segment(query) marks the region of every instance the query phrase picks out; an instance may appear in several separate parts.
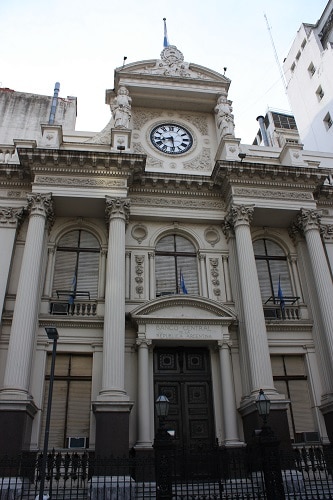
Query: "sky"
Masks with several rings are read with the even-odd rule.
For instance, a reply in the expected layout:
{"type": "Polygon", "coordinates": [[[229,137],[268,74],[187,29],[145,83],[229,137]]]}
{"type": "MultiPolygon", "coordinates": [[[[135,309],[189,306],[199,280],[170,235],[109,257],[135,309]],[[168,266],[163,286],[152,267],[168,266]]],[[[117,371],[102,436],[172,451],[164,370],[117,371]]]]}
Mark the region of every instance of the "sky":
{"type": "Polygon", "coordinates": [[[123,65],[123,58],[127,57],[126,63],[151,59],[158,59],[163,48],[163,18],[167,18],[167,28],[169,43],[176,46],[183,53],[185,61],[207,67],[223,74],[226,66],[226,75],[231,81],[229,97],[233,102],[236,136],[241,138],[242,143],[251,144],[258,129],[257,116],[266,113],[268,107],[288,111],[290,107],[281,78],[280,69],[302,22],[315,24],[327,4],[327,0],[127,0],[120,1],[109,0],[0,0],[0,86],[18,91],[52,96],[55,82],[60,82],[60,97],[76,96],[78,100],[78,111],[76,130],[97,132],[103,129],[110,119],[110,109],[105,103],[105,90],[114,88],[114,69],[123,65]]]}

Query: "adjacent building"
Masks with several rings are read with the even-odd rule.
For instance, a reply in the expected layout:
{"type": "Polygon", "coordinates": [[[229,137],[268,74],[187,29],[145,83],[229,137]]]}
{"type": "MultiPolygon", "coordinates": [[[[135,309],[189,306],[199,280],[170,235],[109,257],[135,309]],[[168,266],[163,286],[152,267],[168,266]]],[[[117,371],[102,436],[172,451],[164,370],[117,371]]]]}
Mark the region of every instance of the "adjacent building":
{"type": "Polygon", "coordinates": [[[333,25],[333,1],[329,0],[319,20],[314,24],[302,23],[283,65],[287,86],[287,93],[292,111],[295,117],[301,140],[307,150],[333,152],[333,25]]]}
{"type": "Polygon", "coordinates": [[[171,409],[167,422],[178,446],[201,450],[218,444],[235,448],[251,441],[254,430],[261,426],[254,402],[261,388],[271,400],[270,423],[284,444],[333,441],[333,205],[331,176],[333,153],[308,151],[281,126],[278,143],[266,146],[244,144],[234,134],[234,118],[228,94],[230,79],[210,69],[186,62],[176,46],[166,46],[158,59],[133,62],[115,70],[114,90],[106,90],[106,102],[111,108],[110,121],[100,133],[75,132],[76,99],[33,95],[1,89],[0,94],[0,118],[0,287],[1,309],[0,352],[0,453],[14,455],[24,450],[37,451],[43,446],[52,346],[44,331],[53,325],[59,333],[49,445],[51,449],[88,448],[100,455],[123,455],[133,448],[137,454],[151,453],[155,432],[154,401],[161,393],[170,399],[171,409]]]}

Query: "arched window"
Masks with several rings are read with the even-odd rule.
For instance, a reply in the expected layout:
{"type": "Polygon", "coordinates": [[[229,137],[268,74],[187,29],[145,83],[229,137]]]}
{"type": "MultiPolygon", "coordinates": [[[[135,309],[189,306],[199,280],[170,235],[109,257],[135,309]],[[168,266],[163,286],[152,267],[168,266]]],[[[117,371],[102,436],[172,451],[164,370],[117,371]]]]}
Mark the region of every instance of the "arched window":
{"type": "Polygon", "coordinates": [[[57,246],[56,253],[53,287],[53,296],[61,294],[63,298],[67,294],[72,299],[80,295],[90,299],[96,299],[98,295],[99,257],[100,250],[100,246],[98,241],[94,235],[82,229],[69,232],[62,236],[57,246]]]}
{"type": "Polygon", "coordinates": [[[156,281],[156,296],[170,295],[175,294],[198,294],[198,281],[197,256],[195,248],[191,242],[184,237],[177,234],[171,234],[160,239],[156,246],[155,259],[156,281]]]}
{"type": "Polygon", "coordinates": [[[281,293],[284,298],[293,296],[291,283],[287,259],[283,249],[276,243],[267,239],[262,239],[254,241],[253,245],[260,287],[263,303],[271,302],[272,303],[280,303],[281,293]]]}

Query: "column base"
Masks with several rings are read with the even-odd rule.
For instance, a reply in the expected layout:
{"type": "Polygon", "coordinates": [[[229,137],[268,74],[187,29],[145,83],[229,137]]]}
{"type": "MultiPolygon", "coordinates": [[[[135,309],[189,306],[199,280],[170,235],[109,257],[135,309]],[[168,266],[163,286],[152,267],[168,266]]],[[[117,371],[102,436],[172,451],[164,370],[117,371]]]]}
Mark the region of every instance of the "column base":
{"type": "Polygon", "coordinates": [[[106,458],[111,456],[116,457],[127,457],[129,453],[129,416],[133,403],[131,402],[118,401],[106,402],[95,401],[93,404],[93,410],[95,414],[96,422],[96,432],[95,451],[96,457],[106,458]]]}
{"type": "Polygon", "coordinates": [[[322,403],[320,409],[324,417],[327,433],[330,443],[333,444],[333,394],[328,394],[330,395],[325,395],[322,399],[322,403]]]}
{"type": "MultiPolygon", "coordinates": [[[[287,409],[288,401],[284,400],[271,400],[271,406],[268,421],[268,425],[273,431],[275,435],[280,442],[280,447],[284,449],[290,450],[292,449],[287,414],[287,409]]],[[[247,444],[256,444],[256,435],[255,431],[261,430],[263,426],[263,421],[259,415],[255,403],[255,399],[250,398],[245,401],[243,401],[239,409],[242,416],[243,421],[244,439],[247,444]]]]}
{"type": "Polygon", "coordinates": [[[31,434],[33,419],[38,409],[32,400],[6,400],[2,399],[0,402],[0,427],[3,431],[0,434],[0,457],[6,456],[11,457],[16,457],[22,454],[23,451],[29,450],[30,446],[31,434]]]}

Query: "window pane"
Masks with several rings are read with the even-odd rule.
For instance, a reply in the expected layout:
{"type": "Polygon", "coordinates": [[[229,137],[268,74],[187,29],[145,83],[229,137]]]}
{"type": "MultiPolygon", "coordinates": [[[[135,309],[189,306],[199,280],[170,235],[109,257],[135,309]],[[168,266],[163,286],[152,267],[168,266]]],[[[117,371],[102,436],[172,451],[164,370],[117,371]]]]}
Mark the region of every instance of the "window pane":
{"type": "Polygon", "coordinates": [[[98,282],[99,260],[99,253],[83,252],[79,254],[78,270],[77,277],[77,291],[89,291],[91,299],[96,299],[98,292],[98,282]]]}
{"type": "MultiPolygon", "coordinates": [[[[185,257],[177,256],[178,282],[180,286],[180,272],[183,276],[183,281],[188,294],[198,294],[198,283],[197,266],[197,262],[196,257],[183,256],[185,257]]],[[[181,285],[179,288],[181,294],[182,292],[181,285]]]]}
{"type": "Polygon", "coordinates": [[[270,260],[269,263],[271,274],[274,290],[274,294],[277,299],[278,295],[279,280],[280,278],[280,283],[283,296],[292,296],[291,284],[290,281],[288,265],[286,261],[277,260],[279,261],[270,260]]]}
{"type": "Polygon", "coordinates": [[[76,266],[76,260],[77,256],[76,252],[72,252],[64,251],[57,250],[56,257],[54,276],[53,287],[53,295],[58,290],[71,290],[76,266]]]}
{"type": "Polygon", "coordinates": [[[177,293],[177,281],[175,271],[175,258],[172,256],[162,256],[156,255],[155,259],[156,277],[156,295],[158,296],[162,295],[175,294],[177,293]]]}
{"type": "Polygon", "coordinates": [[[176,235],[176,251],[179,252],[187,252],[194,253],[195,251],[195,249],[193,245],[190,241],[183,237],[178,235],[176,235]]]}
{"type": "Polygon", "coordinates": [[[285,254],[283,249],[276,243],[270,240],[265,240],[266,247],[267,251],[267,255],[272,256],[276,256],[285,257],[285,254]]]}
{"type": "Polygon", "coordinates": [[[64,247],[75,248],[78,246],[79,236],[79,232],[77,229],[76,231],[72,231],[65,234],[59,241],[58,246],[60,247],[64,247]]]}
{"type": "Polygon", "coordinates": [[[94,235],[90,233],[85,231],[81,231],[80,242],[80,248],[94,248],[99,249],[99,243],[95,236],[94,235]]]}
{"type": "Polygon", "coordinates": [[[253,246],[255,255],[259,255],[262,256],[266,255],[266,252],[264,244],[264,240],[260,239],[262,240],[257,240],[253,242],[253,246]]]}
{"type": "Polygon", "coordinates": [[[160,240],[159,241],[156,246],[156,252],[174,252],[175,250],[174,235],[169,235],[164,237],[160,240]]]}
{"type": "Polygon", "coordinates": [[[268,262],[265,260],[256,260],[256,264],[259,282],[262,299],[263,302],[265,303],[273,294],[271,287],[271,286],[268,267],[268,262]]]}

